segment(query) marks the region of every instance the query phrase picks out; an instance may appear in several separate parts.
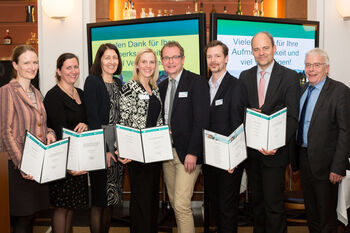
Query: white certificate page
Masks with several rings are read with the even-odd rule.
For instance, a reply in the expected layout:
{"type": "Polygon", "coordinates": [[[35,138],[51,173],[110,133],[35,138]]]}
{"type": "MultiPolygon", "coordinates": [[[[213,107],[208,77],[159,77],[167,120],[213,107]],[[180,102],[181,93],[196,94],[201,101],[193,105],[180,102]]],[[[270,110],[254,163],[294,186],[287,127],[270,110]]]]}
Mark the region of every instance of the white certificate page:
{"type": "Polygon", "coordinates": [[[106,169],[106,162],[105,143],[103,129],[99,129],[97,130],[93,130],[80,133],[80,144],[79,165],[80,171],[90,171],[95,170],[106,169]]]}
{"type": "Polygon", "coordinates": [[[230,160],[229,164],[231,169],[235,168],[237,166],[247,158],[247,152],[245,139],[244,126],[242,123],[230,136],[229,153],[230,151],[230,160]]]}
{"type": "Polygon", "coordinates": [[[285,108],[281,110],[270,116],[269,130],[268,145],[268,150],[271,150],[279,148],[285,145],[286,141],[286,126],[287,112],[287,108],[285,108]]]}
{"type": "Polygon", "coordinates": [[[79,166],[79,155],[81,154],[80,149],[80,134],[75,132],[74,131],[63,128],[62,134],[62,138],[70,138],[70,142],[68,156],[67,169],[73,171],[79,171],[81,170],[79,166]]]}
{"type": "Polygon", "coordinates": [[[229,138],[219,134],[212,132],[208,130],[204,130],[203,134],[204,140],[204,163],[212,166],[226,170],[230,168],[229,152],[228,148],[229,138]]]}
{"type": "Polygon", "coordinates": [[[173,159],[172,147],[170,135],[168,126],[160,126],[158,127],[154,127],[141,130],[142,139],[144,156],[145,160],[145,163],[149,163],[153,162],[164,161],[173,159]]]}
{"type": "Polygon", "coordinates": [[[263,149],[261,148],[267,149],[268,136],[269,120],[269,116],[266,115],[258,112],[251,109],[247,108],[246,113],[246,120],[245,124],[246,128],[245,130],[246,134],[246,140],[247,146],[257,150],[263,149]]]}
{"type": "Polygon", "coordinates": [[[68,152],[69,144],[69,139],[64,139],[51,144],[47,146],[47,147],[43,163],[41,179],[41,183],[44,183],[49,182],[55,180],[61,179],[66,177],[66,169],[68,152]]]}
{"type": "Polygon", "coordinates": [[[27,132],[25,140],[23,152],[22,157],[20,170],[26,174],[27,174],[34,177],[32,178],[39,183],[41,182],[41,176],[43,160],[44,160],[46,146],[41,141],[31,134],[32,133],[27,132]]]}
{"type": "Polygon", "coordinates": [[[140,130],[125,126],[124,126],[117,124],[116,127],[117,143],[118,147],[119,157],[129,159],[140,162],[145,162],[143,154],[143,150],[141,137],[140,130]]]}

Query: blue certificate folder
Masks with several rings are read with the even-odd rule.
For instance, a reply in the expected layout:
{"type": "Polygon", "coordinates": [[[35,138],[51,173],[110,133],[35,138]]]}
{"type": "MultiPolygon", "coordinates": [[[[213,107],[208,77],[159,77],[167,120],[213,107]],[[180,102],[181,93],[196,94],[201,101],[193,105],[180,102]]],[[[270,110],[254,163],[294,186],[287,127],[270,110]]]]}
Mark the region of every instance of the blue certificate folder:
{"type": "Polygon", "coordinates": [[[204,158],[204,163],[224,170],[230,170],[234,168],[244,161],[247,157],[246,143],[245,140],[244,126],[242,123],[237,129],[228,136],[226,136],[207,130],[203,130],[204,158]]]}
{"type": "Polygon", "coordinates": [[[279,148],[285,145],[286,141],[286,129],[287,111],[286,107],[270,115],[267,115],[259,112],[252,109],[247,108],[246,111],[245,124],[246,138],[247,146],[254,149],[259,150],[263,148],[267,150],[271,150],[279,148]]]}
{"type": "Polygon", "coordinates": [[[142,129],[141,130],[117,124],[116,127],[116,134],[119,156],[125,158],[140,162],[147,163],[169,160],[173,159],[172,147],[169,129],[167,125],[142,129]]]}
{"type": "Polygon", "coordinates": [[[104,135],[104,129],[99,129],[87,131],[80,133],[75,132],[71,130],[63,128],[63,138],[70,138],[70,143],[67,168],[68,170],[77,171],[90,171],[97,170],[106,169],[106,145],[104,135]]]}
{"type": "Polygon", "coordinates": [[[32,176],[35,181],[39,183],[45,183],[64,178],[66,177],[66,171],[67,161],[70,139],[68,138],[63,139],[50,144],[51,145],[46,145],[39,139],[28,131],[27,130],[26,134],[21,162],[20,165],[20,170],[25,174],[32,176]]]}

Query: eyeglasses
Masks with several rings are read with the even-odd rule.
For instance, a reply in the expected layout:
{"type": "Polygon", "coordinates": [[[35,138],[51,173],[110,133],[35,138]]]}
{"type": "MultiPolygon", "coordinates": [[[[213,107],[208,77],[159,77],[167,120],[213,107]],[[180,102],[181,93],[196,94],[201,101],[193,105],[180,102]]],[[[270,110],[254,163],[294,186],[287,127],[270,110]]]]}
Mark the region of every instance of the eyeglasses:
{"type": "Polygon", "coordinates": [[[171,60],[174,61],[175,60],[176,61],[180,59],[181,58],[183,57],[180,55],[177,56],[176,56],[168,57],[169,56],[162,57],[163,62],[164,61],[167,62],[171,60]]]}
{"type": "Polygon", "coordinates": [[[327,63],[315,63],[313,64],[309,63],[305,63],[305,68],[311,68],[312,67],[318,69],[322,66],[326,64],[327,63]]]}

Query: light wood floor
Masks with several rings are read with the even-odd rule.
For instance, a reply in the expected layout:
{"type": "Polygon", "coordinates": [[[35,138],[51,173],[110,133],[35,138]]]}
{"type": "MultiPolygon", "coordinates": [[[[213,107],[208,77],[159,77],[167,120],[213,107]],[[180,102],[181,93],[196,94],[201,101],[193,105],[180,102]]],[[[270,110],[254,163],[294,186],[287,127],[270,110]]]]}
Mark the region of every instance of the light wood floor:
{"type": "MultiPolygon", "coordinates": [[[[288,233],[307,233],[308,231],[306,226],[289,226],[288,229],[288,233]]],[[[109,232],[110,233],[129,233],[129,228],[125,227],[112,227],[109,232]]],[[[34,227],[34,233],[49,233],[49,227],[43,226],[38,226],[34,227]]],[[[88,227],[74,227],[73,230],[74,233],[90,233],[90,231],[88,227]]],[[[252,233],[253,231],[252,227],[239,227],[238,229],[238,233],[252,233]]],[[[196,229],[196,233],[200,233],[204,231],[202,227],[197,227],[196,229]]],[[[176,228],[173,228],[173,233],[177,232],[176,228]]]]}

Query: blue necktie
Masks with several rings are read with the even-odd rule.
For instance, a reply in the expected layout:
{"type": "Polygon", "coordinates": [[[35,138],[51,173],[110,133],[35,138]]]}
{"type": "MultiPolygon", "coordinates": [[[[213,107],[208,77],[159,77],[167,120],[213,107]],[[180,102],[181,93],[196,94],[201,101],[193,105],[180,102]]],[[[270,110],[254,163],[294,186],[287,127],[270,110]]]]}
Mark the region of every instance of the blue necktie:
{"type": "Polygon", "coordinates": [[[309,86],[308,88],[308,92],[305,100],[303,106],[300,117],[299,124],[297,139],[297,141],[298,145],[302,146],[304,141],[303,137],[303,133],[305,117],[307,107],[310,95],[311,95],[311,92],[316,88],[313,86],[309,86]]]}

